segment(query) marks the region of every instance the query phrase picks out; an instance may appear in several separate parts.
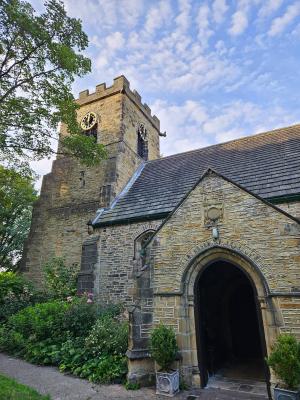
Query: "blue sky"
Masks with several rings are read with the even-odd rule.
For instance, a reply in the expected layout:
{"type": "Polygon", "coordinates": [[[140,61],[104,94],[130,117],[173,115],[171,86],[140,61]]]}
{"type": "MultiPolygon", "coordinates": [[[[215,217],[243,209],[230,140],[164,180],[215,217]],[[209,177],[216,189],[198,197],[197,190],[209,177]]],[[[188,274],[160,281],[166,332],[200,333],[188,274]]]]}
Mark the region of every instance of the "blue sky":
{"type": "MultiPolygon", "coordinates": [[[[167,155],[213,144],[299,122],[300,110],[299,92],[300,86],[300,1],[270,0],[213,0],[207,1],[185,0],[63,0],[70,16],[80,18],[91,42],[85,54],[93,60],[92,73],[74,83],[74,94],[76,98],[80,90],[88,89],[93,92],[96,85],[105,81],[110,86],[114,77],[124,74],[130,81],[132,89],[136,89],[161,121],[161,131],[167,130],[167,138],[161,138],[161,153],[167,155]]],[[[51,163],[46,160],[33,164],[39,174],[50,171],[51,163]]],[[[32,0],[33,7],[40,6],[40,0],[32,0]]]]}

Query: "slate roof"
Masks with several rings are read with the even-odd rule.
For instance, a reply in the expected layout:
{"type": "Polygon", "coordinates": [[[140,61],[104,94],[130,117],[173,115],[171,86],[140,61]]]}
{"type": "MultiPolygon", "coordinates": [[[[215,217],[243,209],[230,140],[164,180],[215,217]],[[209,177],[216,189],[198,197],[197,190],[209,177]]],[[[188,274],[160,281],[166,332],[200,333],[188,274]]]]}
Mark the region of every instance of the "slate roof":
{"type": "Polygon", "coordinates": [[[265,199],[300,194],[300,124],[292,126],[215,145],[146,162],[135,174],[123,192],[119,195],[110,208],[97,215],[93,222],[94,227],[142,219],[148,219],[166,215],[171,212],[182,198],[188,192],[207,169],[211,168],[255,194],[265,199]]]}

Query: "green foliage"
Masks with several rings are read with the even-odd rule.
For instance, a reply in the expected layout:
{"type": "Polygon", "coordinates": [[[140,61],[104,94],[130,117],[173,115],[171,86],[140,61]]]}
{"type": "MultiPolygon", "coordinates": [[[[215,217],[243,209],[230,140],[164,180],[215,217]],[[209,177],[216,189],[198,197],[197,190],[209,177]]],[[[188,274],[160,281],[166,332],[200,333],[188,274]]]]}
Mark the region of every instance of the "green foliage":
{"type": "Polygon", "coordinates": [[[121,312],[122,308],[118,305],[102,305],[95,303],[89,304],[86,297],[76,298],[75,296],[70,304],[70,306],[65,313],[62,329],[67,332],[73,337],[86,337],[95,323],[97,319],[102,316],[111,317],[109,318],[117,317],[121,312]]]}
{"type": "Polygon", "coordinates": [[[64,259],[60,257],[52,257],[43,267],[45,286],[50,295],[51,295],[55,298],[61,299],[65,299],[69,296],[75,295],[77,290],[77,276],[79,271],[79,267],[77,264],[69,265],[65,264],[64,259]]]}
{"type": "Polygon", "coordinates": [[[85,299],[73,299],[72,302],[54,301],[25,308],[9,318],[6,324],[0,327],[0,349],[22,357],[31,362],[40,364],[57,365],[61,371],[68,371],[83,378],[102,383],[117,382],[123,381],[127,371],[127,361],[126,357],[128,328],[126,323],[120,320],[120,314],[122,310],[119,306],[101,306],[94,304],[87,304],[85,299]]]}
{"type": "Polygon", "coordinates": [[[86,378],[94,382],[103,383],[121,383],[125,377],[127,372],[127,358],[123,355],[104,355],[93,359],[88,360],[77,372],[78,375],[83,378],[86,378]]]}
{"type": "Polygon", "coordinates": [[[34,390],[24,385],[20,384],[14,380],[3,375],[0,375],[0,399],[7,400],[50,400],[50,396],[43,396],[39,394],[34,390]]]}
{"type": "MultiPolygon", "coordinates": [[[[33,185],[33,178],[30,176],[24,176],[11,169],[7,169],[0,165],[0,267],[7,269],[15,269],[21,257],[24,243],[29,231],[31,221],[32,207],[34,202],[37,198],[36,192],[33,185]]],[[[1,144],[0,149],[1,152],[1,144]]]]}
{"type": "Polygon", "coordinates": [[[139,390],[140,388],[140,384],[136,382],[132,383],[133,382],[126,381],[125,386],[126,390],[139,390]]]}
{"type": "Polygon", "coordinates": [[[94,324],[97,318],[98,313],[98,309],[97,305],[93,304],[88,304],[85,298],[81,298],[77,300],[75,298],[67,310],[65,314],[63,323],[62,330],[69,332],[71,336],[76,337],[81,337],[86,336],[94,324]]]}
{"type": "Polygon", "coordinates": [[[298,388],[300,384],[300,344],[293,335],[287,334],[281,334],[278,338],[267,361],[268,365],[273,369],[276,375],[279,379],[283,381],[287,389],[293,390],[298,388]]]}
{"type": "Polygon", "coordinates": [[[30,305],[32,305],[38,302],[44,301],[47,297],[44,293],[38,291],[22,276],[12,272],[0,272],[0,323],[5,321],[12,315],[16,313],[20,310],[30,305]]]}
{"type": "Polygon", "coordinates": [[[128,327],[127,323],[118,321],[118,320],[107,315],[104,315],[98,319],[92,329],[85,342],[85,346],[92,355],[96,357],[102,355],[124,355],[127,349],[128,333],[128,327]]]}
{"type": "Polygon", "coordinates": [[[52,344],[59,344],[66,340],[67,334],[61,330],[65,314],[70,304],[58,301],[52,301],[52,302],[37,304],[26,308],[13,315],[10,317],[0,333],[0,349],[16,354],[22,354],[26,358],[31,359],[32,347],[38,343],[47,340],[47,345],[52,344]]]}
{"type": "Polygon", "coordinates": [[[78,134],[76,135],[66,136],[62,142],[65,148],[69,150],[73,155],[81,160],[84,165],[91,166],[98,164],[100,159],[104,159],[108,156],[106,150],[104,146],[96,143],[96,139],[92,137],[84,135],[78,134]]]}
{"type": "Polygon", "coordinates": [[[54,343],[53,337],[45,340],[36,342],[34,341],[27,341],[26,346],[24,357],[27,361],[38,364],[49,365],[59,365],[60,360],[60,356],[61,344],[54,343]]]}
{"type": "Polygon", "coordinates": [[[127,372],[127,360],[125,356],[117,355],[105,355],[97,357],[89,357],[86,361],[82,362],[84,357],[82,349],[72,355],[72,360],[68,362],[67,360],[63,359],[63,364],[61,364],[60,369],[62,371],[68,370],[79,377],[88,379],[91,381],[99,383],[120,383],[124,378],[127,372]]]}
{"type": "Polygon", "coordinates": [[[172,364],[175,360],[178,349],[175,333],[173,329],[161,324],[153,330],[151,334],[150,345],[150,349],[151,355],[154,359],[164,371],[168,370],[172,364]]]}
{"type": "Polygon", "coordinates": [[[27,281],[24,277],[13,272],[8,272],[4,271],[0,273],[0,304],[2,305],[12,293],[15,297],[27,296],[30,298],[34,295],[34,289],[31,283],[27,281]]]}
{"type": "Polygon", "coordinates": [[[88,361],[92,357],[86,350],[84,344],[84,338],[73,338],[69,339],[62,344],[60,351],[60,355],[59,368],[61,372],[69,371],[75,375],[78,370],[79,372],[78,368],[81,368],[84,363],[88,361]]]}
{"type": "Polygon", "coordinates": [[[189,389],[189,385],[185,382],[182,376],[180,376],[180,380],[179,387],[180,391],[188,390],[189,389]]]}
{"type": "Polygon", "coordinates": [[[126,323],[120,321],[111,315],[115,313],[115,310],[107,309],[102,310],[103,315],[98,319],[92,328],[89,335],[83,340],[83,338],[70,339],[63,344],[60,355],[61,362],[59,367],[61,371],[69,371],[83,378],[86,378],[94,382],[104,383],[115,382],[121,382],[125,377],[127,370],[127,361],[125,354],[127,347],[128,328],[126,323]]]}
{"type": "Polygon", "coordinates": [[[45,2],[45,11],[38,15],[28,1],[22,0],[2,0],[0,4],[0,157],[14,165],[22,160],[40,159],[50,155],[54,152],[51,145],[52,140],[57,138],[56,128],[60,120],[65,124],[70,135],[70,139],[64,141],[58,152],[69,155],[79,157],[81,161],[89,165],[97,164],[104,153],[103,145],[97,144],[92,136],[81,140],[81,131],[76,119],[76,111],[78,107],[71,92],[71,87],[75,77],[84,75],[91,70],[91,61],[82,55],[82,51],[88,47],[88,38],[82,30],[81,21],[67,15],[62,0],[49,0],[45,2]]]}

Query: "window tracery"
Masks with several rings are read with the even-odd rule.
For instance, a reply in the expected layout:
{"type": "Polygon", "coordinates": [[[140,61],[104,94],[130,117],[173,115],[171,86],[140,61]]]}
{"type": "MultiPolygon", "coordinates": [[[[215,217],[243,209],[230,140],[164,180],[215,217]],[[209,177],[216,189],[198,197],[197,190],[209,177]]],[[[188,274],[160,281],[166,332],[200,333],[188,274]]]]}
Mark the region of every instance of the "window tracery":
{"type": "Polygon", "coordinates": [[[148,133],[146,128],[144,124],[142,123],[140,123],[137,130],[137,152],[139,156],[145,160],[149,159],[148,158],[148,133]]]}

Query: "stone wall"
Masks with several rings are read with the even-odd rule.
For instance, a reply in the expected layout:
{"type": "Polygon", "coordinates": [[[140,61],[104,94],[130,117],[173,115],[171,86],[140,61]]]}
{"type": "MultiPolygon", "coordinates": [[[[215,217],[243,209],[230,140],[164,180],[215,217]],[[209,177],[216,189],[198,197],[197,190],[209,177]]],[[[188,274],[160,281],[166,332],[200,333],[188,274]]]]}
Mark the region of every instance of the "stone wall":
{"type": "MultiPolygon", "coordinates": [[[[225,179],[211,172],[199,183],[178,208],[164,223],[150,243],[151,250],[150,257],[153,277],[152,282],[154,301],[154,324],[163,323],[172,326],[175,330],[182,357],[181,368],[188,382],[199,385],[199,374],[195,323],[194,284],[199,272],[210,262],[221,258],[240,266],[255,284],[260,307],[268,352],[280,331],[294,332],[300,340],[300,224],[279,210],[269,205],[225,179]],[[213,239],[213,228],[217,228],[219,237],[213,239]]],[[[142,359],[139,364],[143,365],[142,359]]]]}
{"type": "MultiPolygon", "coordinates": [[[[120,192],[143,160],[136,154],[137,142],[137,125],[142,122],[148,128],[149,146],[149,154],[151,158],[159,158],[159,120],[151,114],[149,107],[141,102],[140,96],[129,89],[129,82],[122,76],[115,79],[112,86],[106,88],[105,84],[98,85],[95,92],[91,94],[87,91],[81,92],[77,101],[80,106],[78,113],[79,122],[87,112],[92,111],[96,113],[99,119],[97,127],[97,142],[105,145],[109,156],[96,167],[87,167],[82,165],[76,160],[59,155],[52,165],[52,172],[44,176],[39,200],[34,207],[31,230],[24,250],[22,262],[22,269],[29,278],[40,285],[42,277],[41,266],[52,256],[63,256],[68,264],[80,263],[83,242],[88,239],[87,224],[90,219],[94,218],[98,209],[109,206],[114,199],[120,192]]],[[[67,135],[66,127],[61,125],[61,137],[67,135]]]]}
{"type": "Polygon", "coordinates": [[[174,213],[158,233],[155,240],[160,244],[153,249],[155,270],[154,280],[155,292],[181,291],[182,277],[190,256],[197,246],[202,247],[212,240],[212,228],[206,214],[211,207],[219,208],[221,216],[218,220],[220,243],[229,244],[245,253],[259,265],[262,273],[267,281],[271,291],[291,292],[293,287],[300,285],[300,264],[299,243],[300,235],[299,224],[278,210],[268,205],[259,199],[220,177],[212,175],[204,179],[189,195],[184,202],[174,213]]]}
{"type": "Polygon", "coordinates": [[[144,232],[151,230],[155,230],[162,221],[157,221],[134,223],[135,224],[117,225],[109,226],[105,228],[97,229],[94,234],[100,236],[98,243],[98,261],[95,267],[95,293],[102,301],[110,303],[124,302],[128,305],[135,304],[137,292],[136,281],[140,261],[135,259],[134,248],[135,240],[144,232]]]}

